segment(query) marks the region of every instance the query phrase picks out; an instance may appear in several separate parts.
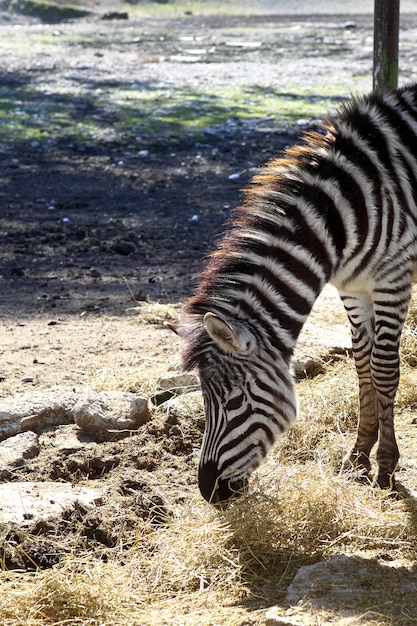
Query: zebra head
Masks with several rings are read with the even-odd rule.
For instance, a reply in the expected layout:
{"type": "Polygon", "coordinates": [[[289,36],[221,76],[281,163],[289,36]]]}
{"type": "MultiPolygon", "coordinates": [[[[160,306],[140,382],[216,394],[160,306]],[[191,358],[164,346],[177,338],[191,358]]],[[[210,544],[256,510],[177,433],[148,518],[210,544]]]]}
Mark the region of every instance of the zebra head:
{"type": "Polygon", "coordinates": [[[199,371],[205,411],[206,421],[200,459],[198,479],[201,493],[207,501],[218,506],[223,506],[234,496],[245,492],[250,475],[260,464],[277,438],[296,417],[296,404],[292,381],[287,362],[271,346],[261,342],[259,334],[242,320],[228,320],[208,311],[194,328],[185,325],[179,332],[185,337],[184,363],[187,369],[196,365],[199,371]]]}

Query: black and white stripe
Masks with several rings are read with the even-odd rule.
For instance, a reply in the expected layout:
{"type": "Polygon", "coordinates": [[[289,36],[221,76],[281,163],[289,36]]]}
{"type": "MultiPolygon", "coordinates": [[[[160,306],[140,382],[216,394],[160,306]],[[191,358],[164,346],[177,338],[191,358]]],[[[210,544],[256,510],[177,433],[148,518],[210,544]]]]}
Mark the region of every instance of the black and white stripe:
{"type": "Polygon", "coordinates": [[[341,109],[336,119],[325,123],[320,133],[307,134],[302,145],[289,149],[257,175],[207,267],[195,296],[188,301],[179,333],[185,337],[184,364],[186,368],[199,367],[206,412],[206,425],[198,477],[203,497],[218,504],[244,488],[248,477],[263,459],[274,442],[296,417],[296,402],[289,369],[291,357],[301,329],[325,283],[330,282],[338,288],[351,323],[353,349],[359,380],[360,413],[356,443],[344,462],[345,467],[355,464],[370,469],[369,454],[377,438],[378,485],[391,487],[398,456],[393,423],[393,403],[399,381],[399,341],[409,302],[413,275],[417,273],[417,86],[355,100],[341,109]]]}

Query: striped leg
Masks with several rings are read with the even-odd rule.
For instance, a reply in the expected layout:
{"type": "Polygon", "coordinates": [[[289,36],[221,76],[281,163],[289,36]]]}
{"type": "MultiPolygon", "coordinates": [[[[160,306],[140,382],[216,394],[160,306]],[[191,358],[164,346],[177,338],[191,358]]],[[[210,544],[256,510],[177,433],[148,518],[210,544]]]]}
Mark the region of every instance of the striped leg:
{"type": "Polygon", "coordinates": [[[359,416],[356,441],[351,451],[344,459],[342,466],[342,471],[357,467],[368,472],[371,467],[369,457],[371,450],[378,438],[378,396],[372,380],[371,363],[371,357],[374,338],[374,314],[372,298],[365,294],[348,294],[340,292],[341,298],[346,310],[351,325],[352,347],[359,383],[359,416]]]}
{"type": "Polygon", "coordinates": [[[351,323],[353,352],[359,380],[360,411],[356,443],[350,453],[345,459],[343,467],[358,465],[370,470],[369,454],[379,435],[377,454],[378,471],[377,484],[383,488],[394,487],[394,474],[399,456],[394,429],[394,402],[399,380],[399,345],[402,328],[407,313],[411,290],[405,274],[400,284],[395,285],[393,289],[375,290],[373,301],[369,296],[360,294],[351,295],[343,294],[342,298],[351,323]]]}
{"type": "Polygon", "coordinates": [[[397,277],[393,277],[389,287],[374,290],[375,328],[374,343],[371,358],[371,366],[373,383],[378,395],[379,442],[376,456],[378,465],[377,483],[381,488],[395,487],[394,474],[399,458],[399,453],[394,430],[394,402],[398,386],[400,373],[399,348],[402,329],[407,315],[411,294],[411,273],[404,267],[397,277]]]}

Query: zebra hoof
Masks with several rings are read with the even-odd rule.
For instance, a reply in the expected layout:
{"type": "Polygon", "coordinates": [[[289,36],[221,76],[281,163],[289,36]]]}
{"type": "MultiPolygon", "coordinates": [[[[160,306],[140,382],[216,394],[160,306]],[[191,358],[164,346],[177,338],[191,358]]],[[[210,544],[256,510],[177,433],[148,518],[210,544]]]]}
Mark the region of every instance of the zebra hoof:
{"type": "Polygon", "coordinates": [[[394,494],[398,493],[395,480],[394,473],[388,473],[386,472],[378,474],[376,481],[376,485],[381,489],[385,490],[390,491],[394,494]]]}
{"type": "Polygon", "coordinates": [[[353,474],[357,480],[362,481],[368,482],[368,475],[371,469],[371,464],[368,456],[364,453],[357,450],[354,450],[346,456],[343,460],[340,470],[340,474],[353,474]]]}

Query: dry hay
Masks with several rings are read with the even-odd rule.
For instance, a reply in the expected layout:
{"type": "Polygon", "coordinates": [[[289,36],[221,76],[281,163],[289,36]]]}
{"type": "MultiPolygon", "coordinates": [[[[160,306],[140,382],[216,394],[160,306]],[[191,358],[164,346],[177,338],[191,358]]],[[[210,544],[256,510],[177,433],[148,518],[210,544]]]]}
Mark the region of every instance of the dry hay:
{"type": "Polygon", "coordinates": [[[417,367],[417,297],[413,297],[411,301],[405,326],[403,330],[401,344],[401,356],[403,364],[413,368],[417,367]]]}
{"type": "MultiPolygon", "coordinates": [[[[300,400],[300,418],[294,429],[282,438],[252,480],[249,492],[223,512],[214,511],[192,490],[180,500],[173,498],[168,487],[161,486],[169,515],[155,523],[151,520],[138,520],[134,541],[125,547],[123,541],[100,557],[99,553],[77,553],[48,570],[31,573],[13,571],[0,573],[0,622],[12,626],[68,625],[161,626],[165,624],[191,626],[263,624],[263,608],[282,602],[289,582],[299,567],[340,553],[370,555],[375,559],[397,559],[406,566],[415,563],[417,555],[417,510],[413,498],[395,498],[367,484],[360,484],[351,477],[337,475],[337,468],[354,435],[357,397],[357,381],[352,359],[347,358],[327,366],[324,374],[296,385],[300,400]]],[[[415,376],[412,357],[417,351],[412,315],[405,329],[402,388],[400,392],[399,409],[407,408],[412,396],[407,390],[415,376]]],[[[402,605],[393,598],[389,606],[374,607],[373,623],[388,624],[401,613],[402,605]]],[[[191,417],[201,414],[201,400],[194,394],[191,402],[184,404],[191,417]]],[[[151,390],[160,371],[150,376],[147,383],[151,390]]],[[[369,607],[359,606],[358,615],[369,607]]]]}
{"type": "Polygon", "coordinates": [[[145,322],[149,324],[158,325],[163,325],[168,322],[174,323],[179,322],[182,307],[178,304],[165,304],[157,302],[143,302],[138,305],[127,310],[137,314],[139,321],[145,322]]]}
{"type": "Polygon", "coordinates": [[[237,624],[258,614],[249,610],[262,605],[268,584],[273,583],[275,601],[282,599],[286,586],[299,566],[342,552],[354,553],[358,550],[388,551],[414,558],[416,539],[406,502],[390,498],[387,494],[350,482],[347,477],[338,478],[328,467],[312,462],[290,465],[282,464],[272,472],[267,465],[255,480],[247,497],[235,502],[226,513],[216,513],[199,499],[191,498],[182,506],[174,505],[170,519],[154,528],[147,526],[138,529],[135,543],[126,553],[116,548],[107,563],[84,554],[48,570],[29,575],[15,572],[4,573],[0,579],[4,592],[0,601],[0,613],[4,624],[34,626],[40,624],[134,624],[138,626],[170,624],[237,624]]]}

